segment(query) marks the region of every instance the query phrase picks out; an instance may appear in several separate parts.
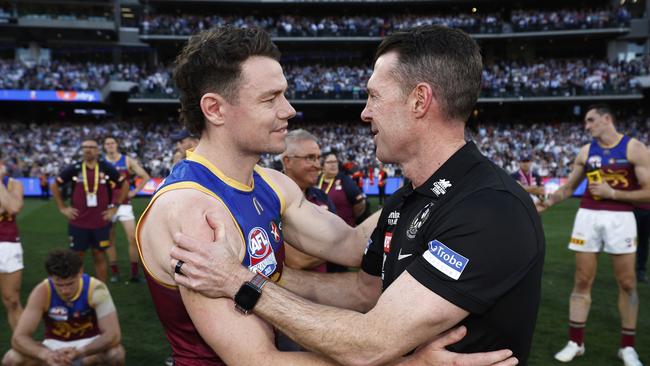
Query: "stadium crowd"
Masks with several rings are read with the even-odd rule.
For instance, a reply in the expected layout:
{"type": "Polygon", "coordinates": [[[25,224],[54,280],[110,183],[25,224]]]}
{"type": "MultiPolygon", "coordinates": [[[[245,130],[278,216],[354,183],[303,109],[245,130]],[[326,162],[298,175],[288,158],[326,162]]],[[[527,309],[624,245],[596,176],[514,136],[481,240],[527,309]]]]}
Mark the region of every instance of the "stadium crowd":
{"type": "Polygon", "coordinates": [[[208,16],[192,14],[173,15],[169,14],[157,14],[145,15],[141,22],[141,33],[153,35],[189,35],[215,26],[232,25],[236,27],[262,27],[275,37],[316,37],[341,36],[382,37],[391,32],[417,26],[434,24],[461,29],[469,33],[477,33],[481,34],[557,30],[592,29],[627,26],[632,16],[624,6],[617,9],[566,9],[549,11],[531,10],[513,10],[508,17],[497,13],[479,14],[441,14],[419,15],[402,14],[385,17],[367,15],[351,16],[327,16],[321,17],[293,15],[265,16],[214,15],[208,16]]]}
{"type": "MultiPolygon", "coordinates": [[[[483,97],[604,94],[615,93],[629,93],[639,88],[635,76],[650,74],[650,56],[626,61],[609,62],[605,60],[583,59],[547,59],[529,63],[517,61],[499,61],[485,66],[482,78],[483,97]]],[[[138,84],[140,97],[172,98],[177,96],[172,79],[171,67],[147,67],[135,64],[70,63],[53,61],[33,64],[5,60],[0,62],[0,89],[45,90],[99,90],[110,80],[131,81],[138,84]]],[[[285,72],[289,86],[289,99],[366,99],[365,84],[373,70],[368,66],[343,66],[286,64],[285,72]]]]}
{"type": "MultiPolygon", "coordinates": [[[[78,158],[78,147],[82,136],[90,135],[99,136],[113,135],[118,138],[124,153],[140,161],[144,168],[154,177],[165,177],[172,166],[172,158],[175,147],[169,137],[179,129],[178,125],[170,123],[151,124],[143,128],[142,122],[99,122],[80,125],[76,123],[24,124],[15,122],[0,125],[0,142],[7,165],[13,177],[37,176],[44,172],[52,175],[78,158]],[[43,141],[43,144],[31,144],[30,141],[43,141]]],[[[532,155],[534,159],[534,170],[542,177],[566,177],[580,146],[588,142],[589,138],[580,121],[545,124],[482,123],[478,125],[474,132],[468,132],[468,137],[474,140],[485,155],[509,172],[515,172],[522,157],[532,155]]],[[[319,137],[323,151],[337,151],[341,161],[348,162],[365,171],[370,167],[375,167],[374,143],[368,125],[360,123],[332,123],[314,124],[299,122],[291,124],[290,129],[304,128],[319,137]]],[[[618,122],[620,129],[646,143],[650,143],[650,118],[633,117],[618,122]]],[[[265,154],[259,164],[270,167],[279,167],[279,157],[265,154]]],[[[391,176],[399,174],[395,166],[386,165],[386,169],[391,176]]]]}

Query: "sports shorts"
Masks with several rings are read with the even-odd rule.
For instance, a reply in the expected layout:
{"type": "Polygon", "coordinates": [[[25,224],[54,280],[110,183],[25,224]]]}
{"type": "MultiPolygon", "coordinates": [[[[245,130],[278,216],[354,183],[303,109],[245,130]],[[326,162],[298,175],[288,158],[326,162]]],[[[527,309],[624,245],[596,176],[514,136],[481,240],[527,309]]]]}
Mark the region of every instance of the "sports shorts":
{"type": "Polygon", "coordinates": [[[637,234],[636,221],[632,211],[617,211],[595,210],[579,208],[575,218],[573,230],[568,248],[572,251],[594,253],[603,252],[611,254],[624,254],[636,252],[637,242],[637,234]]]}
{"type": "Polygon", "coordinates": [[[112,222],[114,223],[118,221],[128,221],[135,220],[135,217],[133,211],[133,206],[130,204],[122,204],[121,206],[120,204],[116,213],[112,218],[112,222]]]}
{"type": "Polygon", "coordinates": [[[80,228],[69,224],[70,246],[71,249],[77,251],[85,251],[88,249],[105,250],[110,246],[109,235],[111,224],[109,224],[101,228],[91,229],[80,228]]]}
{"type": "Polygon", "coordinates": [[[64,341],[53,339],[44,339],[42,343],[44,346],[51,350],[56,350],[64,348],[73,348],[78,349],[83,347],[89,344],[99,337],[98,335],[92,337],[80,339],[72,341],[64,341]]]}
{"type": "Polygon", "coordinates": [[[23,258],[23,251],[21,243],[17,242],[0,242],[0,273],[7,274],[15,272],[24,269],[23,258]]]}

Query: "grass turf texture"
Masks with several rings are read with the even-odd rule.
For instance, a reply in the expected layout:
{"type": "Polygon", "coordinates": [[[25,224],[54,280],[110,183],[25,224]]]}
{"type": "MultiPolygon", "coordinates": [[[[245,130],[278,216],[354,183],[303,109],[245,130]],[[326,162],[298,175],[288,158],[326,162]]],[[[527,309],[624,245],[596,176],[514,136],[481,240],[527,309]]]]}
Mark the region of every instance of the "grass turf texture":
{"type": "MultiPolygon", "coordinates": [[[[529,360],[530,365],[544,365],[561,364],[553,359],[553,354],[562,348],[567,340],[568,301],[573,281],[574,257],[566,248],[578,202],[572,199],[553,208],[543,215],[547,244],[546,260],[543,279],[543,294],[531,356],[529,360]]],[[[125,284],[129,271],[126,243],[122,228],[118,227],[118,251],[122,282],[108,285],[117,307],[122,331],[122,343],[126,349],[126,365],[162,365],[170,350],[154,309],[145,283],[125,284]]],[[[592,296],[593,302],[586,332],[586,354],[573,361],[571,365],[623,365],[616,355],[619,345],[620,324],[617,307],[617,287],[612,272],[611,262],[607,255],[601,255],[597,277],[592,296]]],[[[58,212],[53,202],[28,199],[19,217],[19,222],[25,257],[21,298],[24,304],[32,288],[46,276],[43,266],[44,256],[51,248],[65,246],[69,243],[64,217],[58,212]]],[[[650,338],[645,330],[650,329],[650,317],[647,310],[650,302],[650,285],[639,283],[640,310],[636,347],[642,361],[650,362],[650,338]]],[[[0,306],[0,352],[5,353],[10,343],[10,333],[4,308],[0,306]]],[[[148,199],[135,199],[134,206],[135,213],[140,215],[147,203],[148,199]]],[[[92,275],[92,263],[87,255],[86,267],[92,275]]],[[[376,199],[371,197],[371,203],[376,207],[376,199]]],[[[42,328],[36,335],[42,338],[42,328]]]]}

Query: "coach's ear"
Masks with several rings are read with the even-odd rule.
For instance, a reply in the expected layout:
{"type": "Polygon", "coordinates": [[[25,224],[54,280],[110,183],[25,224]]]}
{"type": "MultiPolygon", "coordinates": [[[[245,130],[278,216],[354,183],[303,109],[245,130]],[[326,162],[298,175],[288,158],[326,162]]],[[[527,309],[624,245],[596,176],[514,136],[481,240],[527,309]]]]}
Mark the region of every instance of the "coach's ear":
{"type": "Polygon", "coordinates": [[[214,93],[205,93],[201,98],[200,103],[200,107],[207,122],[216,126],[222,125],[225,123],[224,116],[224,106],[227,105],[227,101],[222,97],[218,94],[214,93]]]}

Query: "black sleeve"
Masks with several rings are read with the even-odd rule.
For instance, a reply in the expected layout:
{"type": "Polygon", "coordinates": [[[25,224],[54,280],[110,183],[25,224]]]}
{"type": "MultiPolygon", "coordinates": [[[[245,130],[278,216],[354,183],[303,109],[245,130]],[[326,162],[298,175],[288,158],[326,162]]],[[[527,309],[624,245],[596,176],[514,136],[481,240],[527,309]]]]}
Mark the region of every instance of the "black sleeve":
{"type": "Polygon", "coordinates": [[[71,164],[61,171],[61,172],[57,177],[56,179],[59,184],[65,184],[71,181],[73,177],[74,177],[78,174],[78,170],[76,166],[76,164],[71,164]]]}
{"type": "Polygon", "coordinates": [[[412,262],[407,270],[416,280],[443,298],[472,313],[483,313],[499,298],[513,288],[539,260],[543,260],[544,241],[538,217],[532,217],[537,214],[526,208],[525,204],[508,192],[485,189],[468,196],[463,201],[446,211],[444,216],[426,229],[428,247],[424,254],[412,262]]]}
{"type": "Polygon", "coordinates": [[[124,178],[120,175],[118,171],[111,165],[104,161],[101,161],[100,164],[101,164],[101,168],[103,172],[108,178],[108,179],[116,184],[117,184],[121,183],[124,178]]]}
{"type": "Polygon", "coordinates": [[[353,205],[358,203],[362,201],[365,197],[362,192],[350,177],[344,174],[340,174],[339,177],[341,180],[342,187],[346,194],[348,201],[353,205]]]}
{"type": "Polygon", "coordinates": [[[367,273],[374,276],[381,276],[383,257],[383,242],[384,232],[379,226],[374,229],[369,240],[362,260],[361,269],[367,273]]]}

